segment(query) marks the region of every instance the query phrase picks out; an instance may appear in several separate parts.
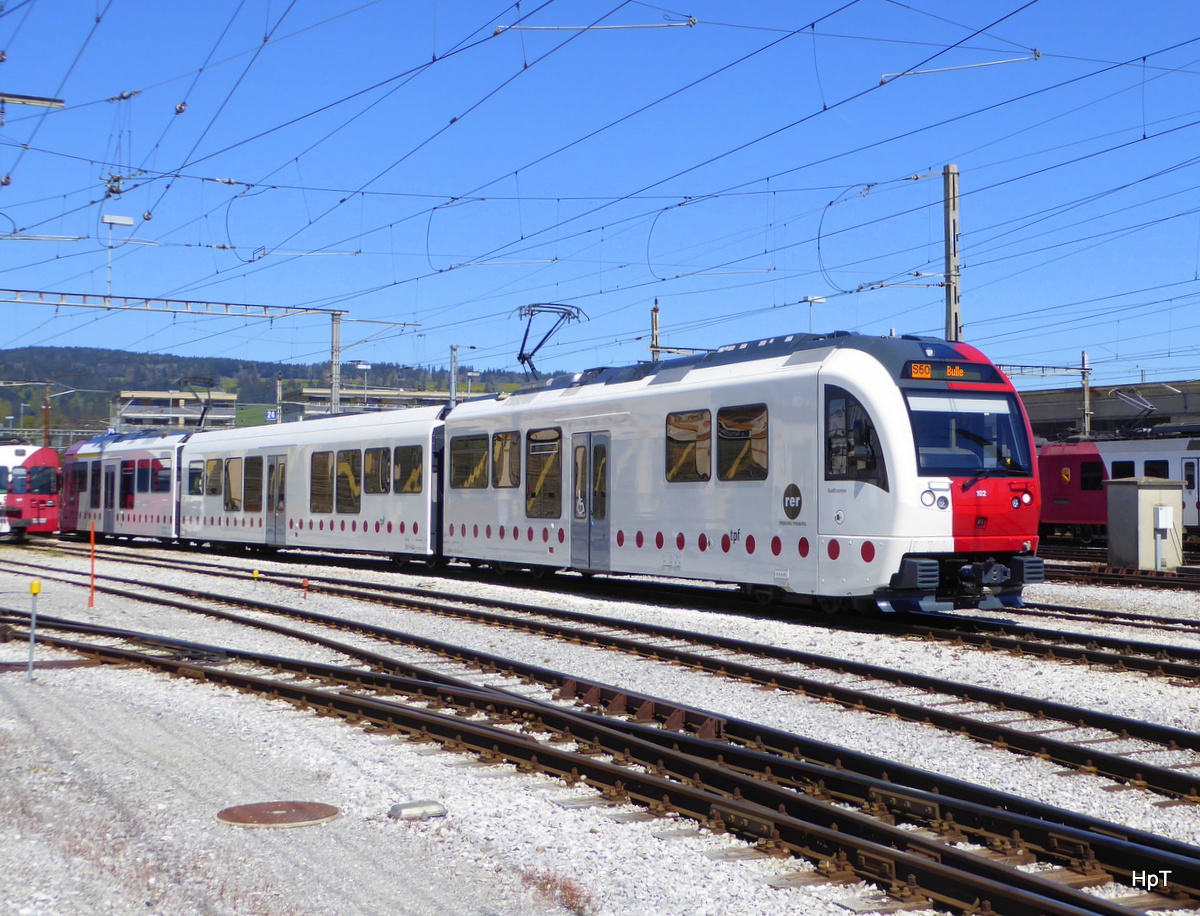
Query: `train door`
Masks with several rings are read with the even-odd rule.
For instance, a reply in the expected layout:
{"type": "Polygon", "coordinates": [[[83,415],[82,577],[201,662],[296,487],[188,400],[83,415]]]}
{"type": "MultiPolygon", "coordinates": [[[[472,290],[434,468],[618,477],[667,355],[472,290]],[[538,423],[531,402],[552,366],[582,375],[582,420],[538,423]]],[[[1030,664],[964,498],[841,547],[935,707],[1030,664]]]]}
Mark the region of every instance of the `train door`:
{"type": "Polygon", "coordinates": [[[116,490],[116,477],[118,468],[117,464],[113,463],[103,466],[103,500],[102,504],[103,510],[102,531],[106,534],[111,534],[115,532],[116,490]]]}
{"type": "Polygon", "coordinates": [[[1185,527],[1194,528],[1200,525],[1200,493],[1197,480],[1198,461],[1191,459],[1187,459],[1182,462],[1184,483],[1183,492],[1183,523],[1185,527]]]}
{"type": "Polygon", "coordinates": [[[610,569],[608,494],[610,435],[608,431],[572,434],[572,447],[571,560],[571,567],[581,570],[604,571],[610,569]]]}
{"type": "Polygon", "coordinates": [[[268,455],[267,460],[267,500],[266,523],[266,544],[281,546],[286,544],[287,515],[286,510],[286,455],[268,455]]]}

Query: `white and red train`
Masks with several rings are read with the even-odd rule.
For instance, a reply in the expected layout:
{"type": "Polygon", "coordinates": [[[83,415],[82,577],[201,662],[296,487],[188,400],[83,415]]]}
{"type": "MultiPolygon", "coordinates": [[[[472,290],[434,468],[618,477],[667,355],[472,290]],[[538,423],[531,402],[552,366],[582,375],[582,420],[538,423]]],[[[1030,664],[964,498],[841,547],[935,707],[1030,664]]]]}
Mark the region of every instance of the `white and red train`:
{"type": "Polygon", "coordinates": [[[52,448],[36,446],[19,439],[0,440],[0,534],[21,538],[28,534],[52,534],[59,528],[59,454],[52,448]]]}
{"type": "Polygon", "coordinates": [[[1043,579],[1038,545],[1039,481],[1028,420],[1010,381],[970,345],[920,338],[877,338],[840,333],[828,335],[797,334],[725,347],[702,355],[622,368],[604,368],[531,384],[507,396],[480,397],[455,406],[341,416],[290,424],[184,434],[107,436],[74,445],[64,460],[63,530],[200,543],[371,551],[434,564],[456,559],[494,568],[654,575],[737,583],[750,594],[805,596],[828,608],[916,609],[1016,604],[1025,585],[1043,579]]]}
{"type": "Polygon", "coordinates": [[[1044,443],[1039,449],[1039,463],[1043,485],[1043,532],[1047,534],[1069,534],[1086,543],[1105,534],[1107,523],[1107,506],[1105,480],[1138,477],[1148,477],[1182,481],[1183,527],[1193,533],[1200,533],[1200,492],[1197,472],[1200,465],[1200,429],[1164,430],[1153,436],[1105,439],[1083,439],[1075,441],[1044,443]]]}

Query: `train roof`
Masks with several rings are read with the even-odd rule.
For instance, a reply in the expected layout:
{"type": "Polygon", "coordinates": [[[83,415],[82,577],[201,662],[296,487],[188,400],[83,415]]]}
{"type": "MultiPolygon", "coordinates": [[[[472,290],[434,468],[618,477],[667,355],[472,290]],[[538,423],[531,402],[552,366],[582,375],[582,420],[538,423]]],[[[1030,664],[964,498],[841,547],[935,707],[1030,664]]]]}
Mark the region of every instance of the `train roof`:
{"type": "MultiPolygon", "coordinates": [[[[586,385],[610,385],[636,381],[654,376],[666,381],[679,381],[691,370],[809,353],[812,363],[824,360],[832,349],[857,349],[869,353],[897,376],[905,363],[915,359],[940,359],[978,362],[982,357],[972,348],[941,339],[911,335],[883,337],[837,331],[823,334],[797,333],[726,345],[703,353],[621,367],[593,368],[580,373],[558,375],[526,384],[511,394],[518,395],[586,385]]],[[[806,360],[788,359],[789,364],[806,360]]]]}

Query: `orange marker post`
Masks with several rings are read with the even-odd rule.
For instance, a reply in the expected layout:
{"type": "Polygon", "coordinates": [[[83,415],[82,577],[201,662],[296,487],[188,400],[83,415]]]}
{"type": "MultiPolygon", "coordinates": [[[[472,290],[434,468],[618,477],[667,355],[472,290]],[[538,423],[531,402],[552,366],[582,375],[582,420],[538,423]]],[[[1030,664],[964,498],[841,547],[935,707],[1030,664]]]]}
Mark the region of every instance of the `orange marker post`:
{"type": "Polygon", "coordinates": [[[88,608],[94,608],[95,604],[94,598],[95,594],[95,524],[93,520],[90,524],[90,583],[88,604],[88,608]]]}

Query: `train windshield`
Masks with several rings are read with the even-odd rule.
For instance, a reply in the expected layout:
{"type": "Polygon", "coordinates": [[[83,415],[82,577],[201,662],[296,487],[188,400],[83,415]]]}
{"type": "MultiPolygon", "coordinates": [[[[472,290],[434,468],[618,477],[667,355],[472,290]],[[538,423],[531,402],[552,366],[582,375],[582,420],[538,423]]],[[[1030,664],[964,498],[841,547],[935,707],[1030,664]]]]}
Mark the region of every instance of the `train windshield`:
{"type": "Polygon", "coordinates": [[[972,476],[1032,476],[1033,465],[1024,416],[1013,394],[977,394],[965,392],[907,394],[908,407],[915,439],[919,474],[926,476],[965,477],[972,476]]]}

